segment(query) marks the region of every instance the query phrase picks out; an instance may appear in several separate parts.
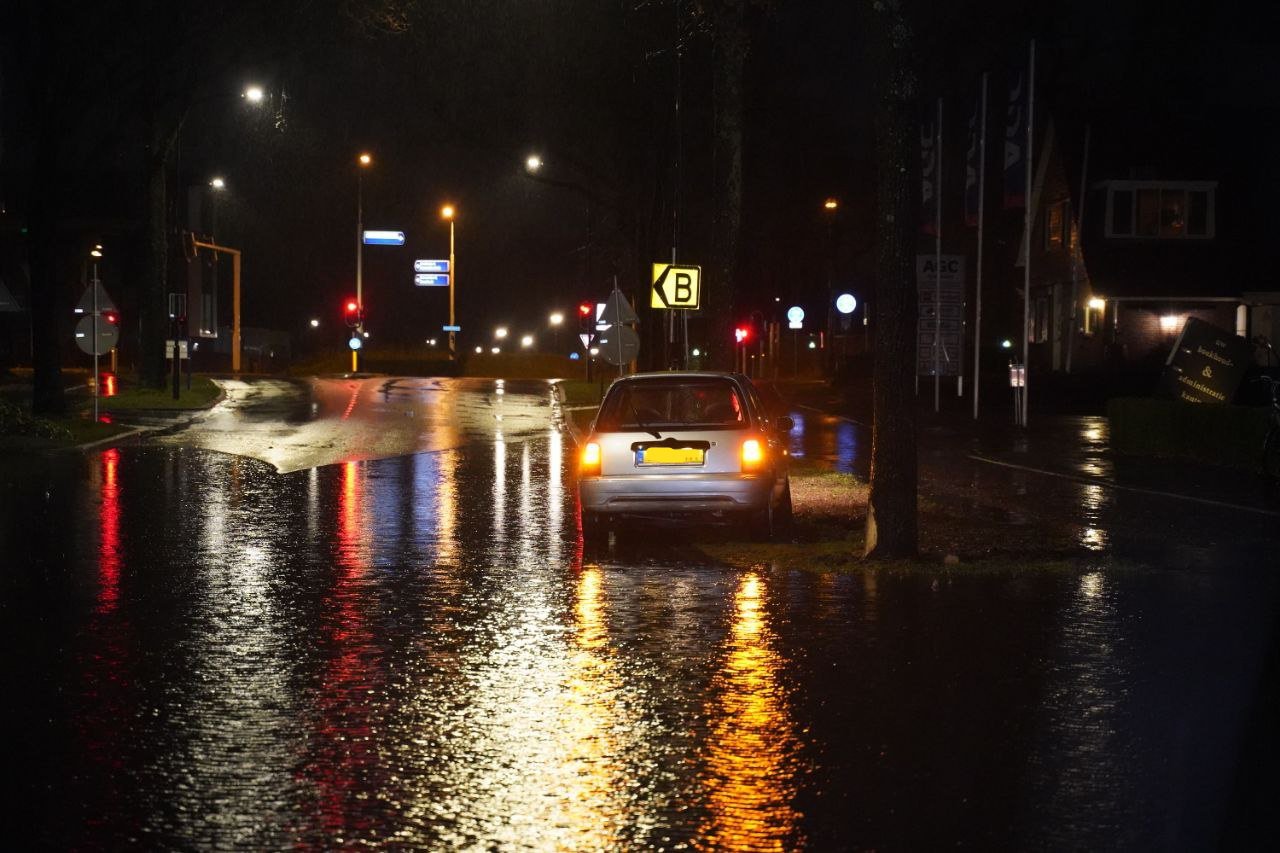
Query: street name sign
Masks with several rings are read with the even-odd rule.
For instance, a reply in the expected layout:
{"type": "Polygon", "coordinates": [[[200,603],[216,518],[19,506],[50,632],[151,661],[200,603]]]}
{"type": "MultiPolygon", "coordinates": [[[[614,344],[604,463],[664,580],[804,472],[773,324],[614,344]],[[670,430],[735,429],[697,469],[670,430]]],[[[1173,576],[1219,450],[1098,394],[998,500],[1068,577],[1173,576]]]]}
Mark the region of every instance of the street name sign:
{"type": "Polygon", "coordinates": [[[700,306],[700,266],[680,266],[668,263],[653,263],[652,271],[651,308],[697,310],[700,306]]]}
{"type": "Polygon", "coordinates": [[[448,287],[450,276],[447,274],[433,274],[419,273],[414,275],[414,285],[421,287],[448,287]]]}
{"type": "Polygon", "coordinates": [[[365,230],[363,233],[363,242],[368,245],[378,245],[401,246],[405,244],[405,234],[401,231],[377,230],[365,230]]]}
{"type": "Polygon", "coordinates": [[[419,259],[414,261],[414,269],[415,273],[449,273],[449,260],[439,260],[419,259]]]}
{"type": "Polygon", "coordinates": [[[461,332],[462,328],[460,325],[442,325],[442,331],[447,332],[461,332]]]}
{"type": "MultiPolygon", "coordinates": [[[[185,360],[189,359],[188,348],[188,340],[178,340],[179,352],[179,356],[180,360],[185,360]]],[[[166,360],[172,360],[174,348],[174,339],[166,339],[165,345],[166,360]]]]}

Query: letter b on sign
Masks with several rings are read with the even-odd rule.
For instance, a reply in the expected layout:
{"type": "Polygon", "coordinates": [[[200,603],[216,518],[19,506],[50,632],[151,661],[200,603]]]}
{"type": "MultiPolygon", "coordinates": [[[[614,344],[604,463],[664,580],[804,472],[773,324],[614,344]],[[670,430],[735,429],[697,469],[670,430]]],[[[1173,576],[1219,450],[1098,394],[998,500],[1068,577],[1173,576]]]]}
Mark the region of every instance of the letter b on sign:
{"type": "Polygon", "coordinates": [[[675,272],[674,301],[680,304],[686,304],[693,301],[692,284],[692,278],[688,273],[684,272],[675,272]]]}

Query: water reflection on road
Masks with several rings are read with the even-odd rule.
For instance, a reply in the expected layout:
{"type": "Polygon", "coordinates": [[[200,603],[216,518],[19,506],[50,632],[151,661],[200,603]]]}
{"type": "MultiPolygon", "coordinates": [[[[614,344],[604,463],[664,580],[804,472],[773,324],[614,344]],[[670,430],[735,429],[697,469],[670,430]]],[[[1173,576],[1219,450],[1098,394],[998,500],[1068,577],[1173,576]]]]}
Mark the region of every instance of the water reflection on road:
{"type": "MultiPolygon", "coordinates": [[[[436,451],[373,459],[359,453],[333,464],[281,474],[263,460],[174,445],[123,448],[6,470],[0,536],[19,569],[4,576],[8,642],[23,651],[16,683],[29,684],[14,766],[36,781],[30,839],[57,847],[270,848],[373,844],[433,848],[732,848],[773,849],[1012,844],[1016,846],[1211,844],[1223,822],[1239,738],[1264,648],[1275,584],[1250,572],[1184,573],[1091,571],[1023,576],[781,573],[766,563],[742,572],[707,562],[680,533],[645,536],[583,561],[568,445],[555,423],[546,385],[469,383],[397,398],[408,409],[448,405],[452,438],[436,451]]],[[[814,436],[822,451],[844,459],[848,439],[814,436]]]]}

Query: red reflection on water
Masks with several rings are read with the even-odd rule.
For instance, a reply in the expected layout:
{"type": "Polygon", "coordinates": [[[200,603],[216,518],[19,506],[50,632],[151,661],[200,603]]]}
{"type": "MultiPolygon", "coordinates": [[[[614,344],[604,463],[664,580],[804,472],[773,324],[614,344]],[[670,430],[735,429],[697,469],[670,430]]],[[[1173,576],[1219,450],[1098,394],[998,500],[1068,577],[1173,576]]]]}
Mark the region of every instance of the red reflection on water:
{"type": "Polygon", "coordinates": [[[109,397],[117,395],[117,383],[116,376],[111,373],[104,373],[101,377],[101,387],[100,392],[101,396],[109,397]]]}
{"type": "Polygon", "coordinates": [[[115,447],[101,453],[102,470],[99,521],[100,526],[99,549],[99,584],[97,602],[99,612],[108,613],[117,605],[120,568],[120,493],[118,479],[119,451],[115,447]]]}
{"type": "Polygon", "coordinates": [[[376,775],[379,764],[370,710],[384,680],[376,665],[379,656],[361,606],[367,593],[365,547],[368,533],[365,516],[365,499],[360,462],[343,462],[337,493],[336,546],[337,573],[326,603],[327,618],[322,632],[331,654],[324,668],[318,700],[319,715],[311,747],[312,756],[306,774],[318,791],[316,823],[311,830],[325,839],[363,837],[384,821],[366,799],[368,791],[377,787],[376,775]]]}

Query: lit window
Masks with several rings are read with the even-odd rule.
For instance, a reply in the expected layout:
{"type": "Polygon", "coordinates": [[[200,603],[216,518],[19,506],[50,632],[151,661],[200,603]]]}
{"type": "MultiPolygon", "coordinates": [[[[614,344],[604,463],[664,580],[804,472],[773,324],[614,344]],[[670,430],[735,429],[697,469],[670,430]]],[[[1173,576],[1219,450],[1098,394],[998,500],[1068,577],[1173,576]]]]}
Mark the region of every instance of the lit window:
{"type": "Polygon", "coordinates": [[[1106,235],[1112,238],[1180,239],[1207,239],[1215,236],[1214,206],[1216,182],[1164,182],[1112,181],[1107,184],[1106,235]]]}

